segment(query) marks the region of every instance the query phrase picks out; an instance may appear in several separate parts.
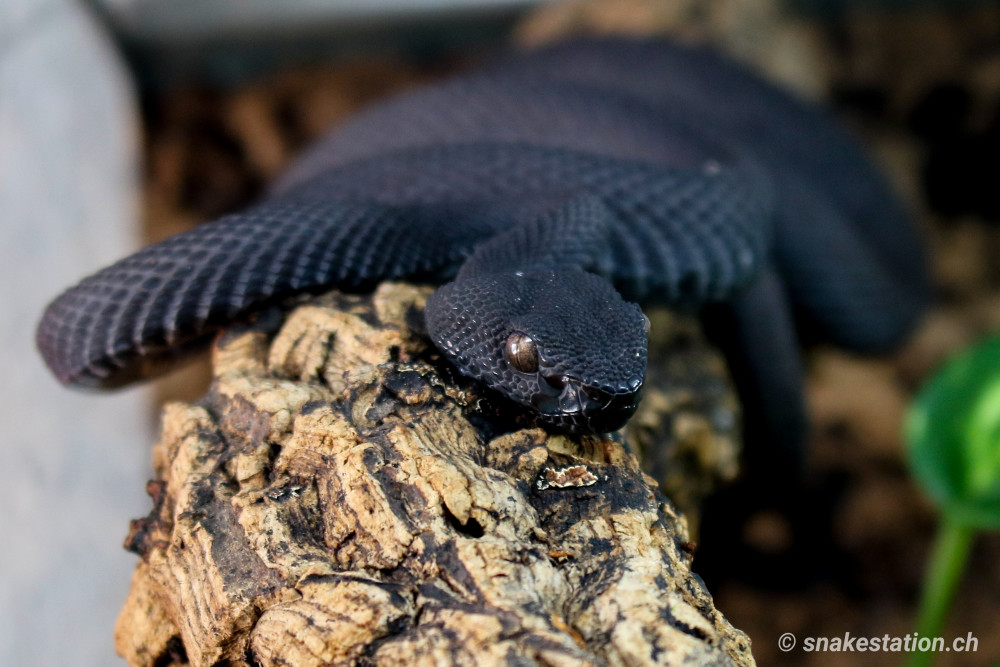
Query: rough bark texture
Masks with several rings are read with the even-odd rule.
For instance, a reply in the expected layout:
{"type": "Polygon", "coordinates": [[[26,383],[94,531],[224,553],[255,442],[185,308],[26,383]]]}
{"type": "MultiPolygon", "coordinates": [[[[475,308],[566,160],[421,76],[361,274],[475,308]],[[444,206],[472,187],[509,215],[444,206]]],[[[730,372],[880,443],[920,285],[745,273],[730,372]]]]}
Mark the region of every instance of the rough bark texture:
{"type": "MultiPolygon", "coordinates": [[[[306,302],[284,319],[268,316],[223,336],[215,346],[215,382],[199,403],[167,407],[154,459],[158,479],[148,486],[155,505],[149,517],[134,522],[127,545],[142,556],[116,631],[117,650],[133,665],[480,664],[610,665],[753,664],[748,638],[725,620],[690,567],[692,546],[686,523],[620,437],[556,437],[518,422],[518,412],[449,370],[421,335],[424,290],[388,284],[369,297],[331,294],[306,302]]],[[[735,469],[735,406],[719,360],[701,341],[689,322],[664,316],[653,324],[677,353],[650,368],[651,377],[670,370],[666,386],[650,390],[632,428],[636,440],[667,443],[657,451],[692,476],[685,498],[691,501],[735,469]]]]}

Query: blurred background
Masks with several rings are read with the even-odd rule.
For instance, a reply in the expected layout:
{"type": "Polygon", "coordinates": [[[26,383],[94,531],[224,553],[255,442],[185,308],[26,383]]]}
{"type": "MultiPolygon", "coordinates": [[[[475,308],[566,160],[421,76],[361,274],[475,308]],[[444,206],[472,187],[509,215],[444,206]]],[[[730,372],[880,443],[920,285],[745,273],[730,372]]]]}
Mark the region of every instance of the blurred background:
{"type": "MultiPolygon", "coordinates": [[[[938,301],[909,346],[896,354],[871,361],[820,348],[809,353],[809,399],[815,423],[807,493],[794,506],[739,511],[740,503],[721,494],[706,516],[696,570],[704,575],[723,614],[751,636],[759,664],[838,664],[836,655],[781,654],[775,646],[779,634],[901,636],[912,631],[914,607],[936,516],[907,475],[899,432],[904,407],[923,378],[955,351],[1000,327],[1000,44],[1000,5],[972,0],[571,0],[283,0],[0,0],[0,388],[0,530],[0,665],[116,665],[112,629],[137,558],[120,548],[130,521],[151,508],[144,489],[159,407],[165,400],[194,400],[208,383],[205,363],[191,365],[151,385],[102,396],[64,390],[48,375],[33,348],[33,328],[44,305],[63,288],[144,243],[154,241],[250,203],[303,146],[366,103],[475,63],[508,46],[533,44],[577,32],[669,34],[686,41],[711,43],[802,94],[832,106],[872,150],[911,207],[932,247],[938,301]]],[[[948,656],[938,664],[979,665],[1000,659],[1000,638],[994,633],[1000,597],[1000,539],[978,540],[948,636],[976,634],[978,653],[948,656]]],[[[884,656],[845,655],[842,664],[884,664],[884,656]]]]}

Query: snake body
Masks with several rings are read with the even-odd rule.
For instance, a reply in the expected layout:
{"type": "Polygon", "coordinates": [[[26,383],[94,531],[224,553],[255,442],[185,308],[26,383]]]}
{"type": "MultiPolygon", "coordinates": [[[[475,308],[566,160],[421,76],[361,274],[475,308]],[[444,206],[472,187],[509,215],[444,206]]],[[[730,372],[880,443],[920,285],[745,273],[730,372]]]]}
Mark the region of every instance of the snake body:
{"type": "Polygon", "coordinates": [[[852,350],[878,350],[893,345],[906,333],[925,302],[926,283],[921,249],[905,214],[876,170],[846,133],[820,111],[710,51],[655,41],[604,39],[573,42],[509,56],[488,67],[384,102],[365,111],[308,150],[260,204],[153,245],[83,280],[49,305],[38,328],[37,345],[56,376],[65,383],[114,387],[140,376],[147,362],[202,340],[225,324],[293,294],[331,287],[362,289],[392,278],[439,284],[424,312],[430,338],[453,364],[560,429],[605,432],[620,427],[635,408],[646,369],[646,319],[635,302],[697,309],[712,303],[725,314],[724,340],[739,368],[743,392],[782,433],[802,430],[797,331],[803,325],[852,350]]]}

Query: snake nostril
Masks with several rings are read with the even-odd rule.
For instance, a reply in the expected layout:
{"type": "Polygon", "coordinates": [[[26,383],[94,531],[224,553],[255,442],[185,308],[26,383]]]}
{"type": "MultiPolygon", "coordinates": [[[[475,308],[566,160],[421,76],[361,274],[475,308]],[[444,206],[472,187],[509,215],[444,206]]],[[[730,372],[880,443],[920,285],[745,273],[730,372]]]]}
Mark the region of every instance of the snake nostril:
{"type": "Polygon", "coordinates": [[[553,375],[551,376],[544,376],[544,380],[552,387],[561,391],[569,382],[569,377],[564,375],[553,375]]]}
{"type": "Polygon", "coordinates": [[[598,410],[602,410],[610,405],[615,399],[615,395],[599,389],[593,388],[586,388],[584,392],[588,400],[591,409],[598,410]]]}

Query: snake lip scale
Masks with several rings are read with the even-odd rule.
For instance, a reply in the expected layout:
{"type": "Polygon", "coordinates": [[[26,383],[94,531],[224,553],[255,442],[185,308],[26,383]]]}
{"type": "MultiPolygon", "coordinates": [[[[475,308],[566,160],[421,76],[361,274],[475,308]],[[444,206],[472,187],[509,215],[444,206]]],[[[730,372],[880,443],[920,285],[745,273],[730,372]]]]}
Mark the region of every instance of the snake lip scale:
{"type": "Polygon", "coordinates": [[[588,387],[576,379],[563,376],[559,379],[565,382],[562,388],[555,392],[549,392],[542,385],[532,399],[532,407],[550,423],[559,424],[564,415],[568,417],[562,427],[568,430],[603,433],[614,431],[622,427],[637,409],[640,396],[641,381],[637,385],[634,391],[626,393],[612,394],[588,387]],[[584,426],[577,426],[577,414],[586,421],[584,426]]]}
{"type": "Polygon", "coordinates": [[[205,339],[227,324],[303,292],[364,289],[389,279],[438,284],[426,303],[425,319],[431,340],[457,369],[517,403],[548,427],[576,432],[607,432],[621,427],[636,408],[646,372],[648,321],[637,304],[659,303],[702,313],[710,334],[727,354],[742,399],[769,441],[786,453],[800,445],[805,426],[798,338],[802,332],[860,352],[888,349],[904,338],[928,300],[923,250],[905,211],[861,149],[827,114],[713,52],[661,40],[581,39],[508,56],[478,70],[390,99],[365,110],[307,150],[261,203],[143,249],[85,279],[56,298],[44,312],[35,339],[44,359],[62,383],[116,387],[144,375],[147,367],[205,339]]]}

